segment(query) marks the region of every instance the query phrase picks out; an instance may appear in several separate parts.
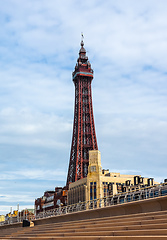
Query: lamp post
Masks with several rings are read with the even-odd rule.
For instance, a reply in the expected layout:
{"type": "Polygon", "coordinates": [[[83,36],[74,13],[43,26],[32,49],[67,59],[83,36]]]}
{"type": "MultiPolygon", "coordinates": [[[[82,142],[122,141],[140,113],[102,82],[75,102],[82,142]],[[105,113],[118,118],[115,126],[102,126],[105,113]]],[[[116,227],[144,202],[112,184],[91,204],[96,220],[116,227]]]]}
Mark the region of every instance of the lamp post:
{"type": "Polygon", "coordinates": [[[12,206],[10,209],[10,225],[12,222],[12,206]]]}
{"type": "Polygon", "coordinates": [[[17,222],[19,222],[19,202],[17,205],[17,222]]]}

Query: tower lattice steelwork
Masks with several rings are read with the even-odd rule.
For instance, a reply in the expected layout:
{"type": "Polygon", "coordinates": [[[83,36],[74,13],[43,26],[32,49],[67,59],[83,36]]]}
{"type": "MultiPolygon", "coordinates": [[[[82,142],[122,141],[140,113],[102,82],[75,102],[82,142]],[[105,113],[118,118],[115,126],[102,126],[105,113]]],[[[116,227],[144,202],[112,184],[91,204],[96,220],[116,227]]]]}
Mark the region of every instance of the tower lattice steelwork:
{"type": "Polygon", "coordinates": [[[75,87],[75,103],[74,114],[73,133],[71,149],[70,159],[67,180],[67,186],[70,182],[74,182],[78,180],[87,176],[89,161],[89,150],[97,150],[98,148],[97,144],[95,128],[93,112],[92,97],[91,84],[93,77],[93,70],[91,69],[91,65],[86,54],[86,49],[85,51],[83,40],[81,42],[81,48],[79,52],[79,57],[75,66],[75,70],[72,75],[73,76],[73,80],[75,87]]]}

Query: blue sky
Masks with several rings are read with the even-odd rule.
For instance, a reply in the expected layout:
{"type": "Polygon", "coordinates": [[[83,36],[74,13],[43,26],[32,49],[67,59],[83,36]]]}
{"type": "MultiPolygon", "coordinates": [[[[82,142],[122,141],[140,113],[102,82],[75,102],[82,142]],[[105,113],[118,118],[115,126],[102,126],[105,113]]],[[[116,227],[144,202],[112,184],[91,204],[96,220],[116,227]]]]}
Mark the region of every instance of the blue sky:
{"type": "Polygon", "coordinates": [[[94,70],[94,79],[92,83],[94,111],[98,146],[102,156],[102,166],[114,172],[119,172],[123,174],[139,174],[145,177],[153,177],[160,182],[167,177],[167,146],[167,30],[167,0],[142,0],[138,1],[130,0],[118,1],[110,0],[86,0],[82,1],[72,0],[34,0],[25,1],[19,0],[0,0],[0,108],[0,215],[9,212],[10,208],[16,209],[18,202],[21,209],[33,207],[35,198],[42,196],[45,190],[52,190],[56,186],[64,186],[68,167],[72,134],[74,99],[74,86],[72,80],[72,73],[74,69],[80,48],[81,32],[85,33],[84,41],[88,56],[94,70]]]}

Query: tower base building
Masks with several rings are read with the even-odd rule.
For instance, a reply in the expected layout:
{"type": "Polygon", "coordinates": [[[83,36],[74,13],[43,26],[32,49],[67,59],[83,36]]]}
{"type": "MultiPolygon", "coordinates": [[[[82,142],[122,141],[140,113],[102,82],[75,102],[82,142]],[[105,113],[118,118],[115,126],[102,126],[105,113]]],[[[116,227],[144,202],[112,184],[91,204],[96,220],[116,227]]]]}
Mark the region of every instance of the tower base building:
{"type": "Polygon", "coordinates": [[[68,197],[68,205],[76,203],[88,201],[95,200],[107,197],[121,193],[126,192],[137,191],[145,187],[152,186],[155,184],[158,184],[158,182],[155,182],[153,178],[145,178],[140,175],[126,175],[109,171],[108,169],[106,170],[102,169],[101,162],[101,154],[99,150],[93,150],[89,152],[89,161],[88,172],[87,177],[84,178],[69,184],[68,197]]]}

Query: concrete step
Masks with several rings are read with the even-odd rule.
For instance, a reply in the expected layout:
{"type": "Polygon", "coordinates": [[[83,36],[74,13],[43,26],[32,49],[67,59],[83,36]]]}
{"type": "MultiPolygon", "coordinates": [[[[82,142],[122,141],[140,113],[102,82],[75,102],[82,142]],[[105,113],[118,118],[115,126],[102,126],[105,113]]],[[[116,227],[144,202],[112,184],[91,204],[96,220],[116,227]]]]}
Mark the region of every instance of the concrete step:
{"type": "MultiPolygon", "coordinates": [[[[146,218],[150,219],[149,218],[151,219],[152,217],[155,218],[167,218],[167,214],[160,214],[152,215],[154,214],[148,215],[142,215],[142,216],[134,214],[134,215],[133,217],[133,213],[132,215],[121,215],[123,216],[118,218],[117,216],[109,217],[101,218],[97,218],[99,217],[93,219],[89,219],[89,218],[85,220],[80,219],[79,221],[82,223],[90,221],[96,222],[101,221],[111,221],[127,219],[148,219],[146,218]]],[[[77,221],[73,221],[71,222],[78,223],[78,219],[77,221]]],[[[67,224],[70,222],[67,221],[63,223],[67,224]]],[[[56,224],[60,224],[58,223],[53,223],[56,224]]],[[[48,225],[50,224],[46,224],[44,225],[48,225]]]]}
{"type": "Polygon", "coordinates": [[[20,228],[12,228],[4,229],[0,229],[0,233],[7,233],[14,232],[18,231],[22,229],[22,227],[20,228]]]}
{"type": "MultiPolygon", "coordinates": [[[[54,235],[57,233],[74,233],[75,231],[76,235],[78,231],[78,233],[85,232],[85,231],[89,233],[94,232],[95,228],[96,230],[95,225],[91,225],[87,226],[73,226],[73,228],[63,228],[65,227],[57,228],[52,228],[49,230],[44,228],[41,230],[33,228],[21,228],[21,230],[11,233],[7,232],[6,235],[7,236],[9,237],[10,233],[13,237],[18,236],[20,236],[20,238],[23,234],[27,236],[32,236],[35,234],[36,236],[40,234],[41,236],[41,233],[44,237],[47,234],[51,235],[50,234],[54,235]]],[[[163,223],[157,224],[148,224],[142,225],[140,222],[138,225],[134,225],[116,226],[112,226],[107,227],[106,224],[101,225],[97,227],[98,232],[101,231],[109,231],[107,232],[116,231],[124,231],[135,230],[139,231],[142,230],[157,229],[162,231],[163,229],[167,229],[167,224],[161,224],[163,223]]],[[[1,235],[0,233],[1,238],[5,236],[5,235],[3,232],[1,235]]]]}
{"type": "MultiPolygon", "coordinates": [[[[90,222],[87,225],[86,223],[81,225],[81,224],[78,225],[77,223],[68,225],[64,225],[62,222],[62,224],[58,226],[51,224],[50,223],[50,227],[45,227],[44,225],[39,228],[40,227],[36,226],[31,230],[32,232],[43,231],[50,231],[59,229],[61,230],[70,228],[71,229],[90,228],[90,226],[94,228],[99,228],[103,226],[111,228],[117,227],[121,226],[119,227],[135,226],[133,225],[139,226],[150,225],[155,224],[153,225],[159,224],[167,224],[167,220],[161,219],[156,220],[154,219],[150,220],[136,221],[126,221],[126,219],[125,218],[124,222],[117,222],[107,223],[103,222],[99,223],[97,222],[94,224],[90,222]]],[[[167,225],[163,225],[165,226],[167,225]]]]}
{"type": "Polygon", "coordinates": [[[39,228],[40,227],[36,226],[31,230],[33,231],[37,231],[44,230],[49,231],[53,229],[65,229],[69,228],[73,229],[80,228],[89,228],[90,226],[94,226],[92,227],[97,228],[105,225],[107,227],[125,226],[136,225],[140,225],[157,224],[161,224],[159,223],[167,224],[167,220],[161,219],[156,220],[154,219],[149,220],[135,221],[135,219],[130,221],[129,221],[125,219],[124,221],[114,222],[98,222],[94,223],[90,221],[90,222],[82,224],[75,223],[67,225],[63,224],[59,225],[50,224],[50,226],[44,226],[44,225],[39,228]]]}
{"type": "Polygon", "coordinates": [[[78,235],[77,237],[73,236],[73,237],[40,237],[33,237],[29,238],[25,237],[9,238],[4,238],[0,240],[4,240],[6,239],[19,240],[79,240],[110,240],[108,239],[115,240],[166,240],[166,236],[118,236],[102,236],[98,237],[94,236],[86,236],[82,237],[82,236],[78,238],[78,235]]]}
{"type": "Polygon", "coordinates": [[[0,231],[0,240],[1,240],[2,237],[6,236],[10,236],[11,234],[15,234],[19,232],[20,233],[23,229],[24,228],[16,229],[18,228],[14,229],[5,229],[5,231],[1,230],[0,231]]]}
{"type": "Polygon", "coordinates": [[[9,239],[16,240],[79,240],[110,240],[108,239],[115,240],[166,240],[167,238],[166,236],[160,236],[156,235],[154,236],[78,236],[80,237],[76,236],[69,237],[71,236],[65,237],[26,237],[8,238],[4,238],[0,240],[3,240],[9,239]]]}
{"type": "Polygon", "coordinates": [[[70,222],[54,223],[42,225],[37,225],[36,227],[40,229],[41,228],[45,227],[50,229],[51,227],[51,225],[57,227],[55,226],[59,226],[61,227],[62,225],[67,226],[73,226],[74,224],[79,226],[84,224],[86,227],[86,225],[95,224],[102,224],[106,223],[115,224],[116,222],[119,224],[125,222],[143,221],[144,224],[144,221],[157,220],[157,222],[159,221],[163,221],[167,223],[167,214],[165,218],[163,215],[159,215],[161,216],[154,216],[136,217],[125,218],[119,219],[121,220],[117,222],[117,220],[115,219],[111,219],[113,220],[106,218],[108,219],[102,219],[104,220],[99,219],[93,220],[88,220],[83,222],[82,220],[70,222]]]}
{"type": "MultiPolygon", "coordinates": [[[[126,235],[131,235],[130,233],[130,230],[135,230],[135,232],[140,232],[140,235],[144,233],[140,231],[142,230],[146,230],[144,231],[150,234],[150,229],[152,233],[153,231],[155,232],[151,234],[155,235],[154,234],[160,235],[158,234],[164,235],[164,230],[166,230],[166,225],[162,224],[154,224],[152,225],[141,225],[121,226],[116,226],[112,228],[109,227],[109,228],[104,225],[98,228],[98,234],[104,235],[104,231],[109,233],[110,232],[115,232],[115,234],[117,234],[116,232],[121,235],[126,233],[126,235]],[[123,232],[125,233],[120,233],[123,232]],[[158,229],[158,233],[157,231],[158,229]]],[[[60,233],[61,234],[68,234],[77,235],[85,232],[85,231],[89,234],[95,231],[95,228],[90,226],[88,227],[90,228],[83,228],[65,229],[53,229],[50,231],[49,232],[44,230],[42,231],[35,231],[34,233],[34,230],[29,228],[28,229],[22,228],[22,230],[14,233],[10,233],[9,232],[5,234],[1,234],[1,238],[5,236],[9,236],[11,234],[11,236],[15,237],[16,236],[20,236],[20,237],[24,235],[28,236],[39,236],[54,235],[54,236],[60,233]]],[[[134,232],[132,231],[131,231],[132,234],[134,232]]]]}
{"type": "MultiPolygon", "coordinates": [[[[111,222],[112,220],[115,221],[118,219],[124,220],[122,219],[126,218],[124,219],[130,218],[128,219],[132,218],[133,220],[135,219],[133,218],[141,220],[140,219],[140,218],[143,219],[143,216],[146,220],[146,217],[152,217],[153,215],[153,218],[165,218],[163,219],[167,218],[167,211],[160,211],[156,212],[144,213],[134,214],[126,215],[116,216],[100,218],[88,219],[86,219],[82,220],[82,219],[75,221],[69,222],[67,221],[62,223],[65,224],[69,224],[73,223],[84,224],[82,223],[90,221],[93,222],[98,222],[99,220],[103,221],[107,221],[107,220],[111,222]]],[[[46,225],[50,226],[50,224],[42,224],[46,226],[48,226],[46,225]]],[[[57,224],[61,224],[59,223],[51,223],[57,225],[57,224]]],[[[38,225],[39,228],[42,225],[38,225]]]]}
{"type": "MultiPolygon", "coordinates": [[[[142,216],[140,217],[145,216],[150,216],[154,215],[152,216],[161,215],[167,215],[167,210],[163,211],[159,211],[153,212],[142,213],[128,214],[127,214],[116,216],[118,215],[114,216],[106,217],[97,218],[99,217],[95,218],[92,218],[92,220],[98,221],[98,219],[103,219],[101,220],[108,219],[113,219],[111,218],[116,219],[131,217],[137,217],[135,216],[139,217],[142,216]]],[[[84,220],[80,220],[83,222],[88,220],[90,219],[82,219],[84,220]]],[[[71,214],[70,212],[69,214],[71,214]]]]}
{"type": "MultiPolygon", "coordinates": [[[[59,237],[75,236],[79,236],[77,237],[84,236],[146,236],[151,236],[158,235],[167,236],[167,229],[155,229],[157,230],[152,229],[149,229],[145,230],[133,230],[115,231],[94,231],[86,232],[88,231],[72,232],[65,232],[57,233],[59,232],[54,233],[50,233],[34,234],[29,234],[25,233],[24,236],[25,237],[56,237],[61,236],[59,237]]],[[[24,234],[20,234],[13,236],[14,237],[22,237],[23,235],[24,234]]]]}
{"type": "Polygon", "coordinates": [[[12,239],[37,240],[62,239],[66,240],[79,239],[92,240],[115,239],[119,240],[145,239],[149,240],[153,239],[157,239],[159,240],[163,239],[167,239],[167,211],[162,211],[164,212],[160,212],[141,214],[136,214],[126,215],[115,217],[116,216],[111,217],[99,218],[93,219],[81,220],[69,222],[53,223],[34,226],[34,228],[16,228],[0,229],[0,240],[7,239],[12,239]]]}
{"type": "MultiPolygon", "coordinates": [[[[150,224],[146,225],[138,225],[124,226],[106,227],[105,225],[98,228],[97,230],[100,231],[112,231],[129,230],[139,230],[154,229],[167,229],[167,224],[150,224]]],[[[85,231],[90,232],[95,230],[96,229],[90,226],[89,228],[82,228],[64,229],[53,229],[49,231],[41,230],[42,231],[35,230],[37,231],[31,231],[31,234],[46,233],[50,233],[67,232],[81,232],[85,231]]],[[[27,233],[28,235],[28,232],[24,232],[27,233]]]]}
{"type": "MultiPolygon", "coordinates": [[[[139,225],[134,225],[118,226],[106,227],[105,223],[104,225],[97,228],[97,230],[100,231],[109,231],[126,230],[142,230],[151,229],[167,229],[167,224],[159,223],[161,224],[157,224],[139,225]]],[[[75,226],[72,228],[60,228],[48,230],[42,229],[44,230],[35,230],[35,229],[31,231],[31,234],[35,234],[52,233],[70,232],[81,232],[85,231],[90,232],[95,230],[96,228],[91,226],[85,228],[83,225],[83,227],[75,228],[75,226]]],[[[25,234],[28,234],[28,230],[27,233],[25,230],[25,234]]]]}

